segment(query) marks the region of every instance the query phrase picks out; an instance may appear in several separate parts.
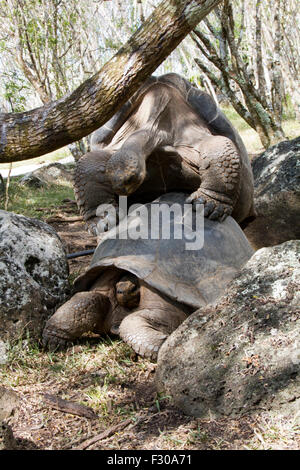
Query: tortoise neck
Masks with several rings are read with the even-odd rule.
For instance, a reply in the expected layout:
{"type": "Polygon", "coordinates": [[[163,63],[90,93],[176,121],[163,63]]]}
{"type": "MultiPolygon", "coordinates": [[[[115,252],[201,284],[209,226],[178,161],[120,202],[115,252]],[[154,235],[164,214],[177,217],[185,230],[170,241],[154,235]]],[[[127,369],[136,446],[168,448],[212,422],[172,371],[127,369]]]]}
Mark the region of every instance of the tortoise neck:
{"type": "Polygon", "coordinates": [[[142,282],[141,281],[140,294],[140,300],[139,309],[153,309],[170,310],[170,307],[174,309],[173,303],[153,288],[149,286],[142,282]]]}

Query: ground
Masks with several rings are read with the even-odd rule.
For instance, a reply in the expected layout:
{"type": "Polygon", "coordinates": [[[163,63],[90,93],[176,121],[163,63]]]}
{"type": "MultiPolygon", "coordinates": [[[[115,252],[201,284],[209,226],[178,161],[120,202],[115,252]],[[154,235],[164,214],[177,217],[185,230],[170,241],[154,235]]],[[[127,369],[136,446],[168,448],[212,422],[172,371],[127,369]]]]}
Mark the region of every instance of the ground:
{"type": "MultiPolygon", "coordinates": [[[[203,450],[218,449],[300,449],[300,431],[292,420],[288,422],[279,416],[263,415],[250,415],[237,419],[212,417],[203,419],[185,416],[171,405],[168,397],[158,396],[155,390],[154,379],[156,364],[137,356],[131,348],[115,337],[100,338],[95,335],[84,338],[65,352],[51,353],[43,351],[37,342],[22,338],[11,344],[8,363],[0,366],[0,383],[15,390],[20,395],[21,405],[11,423],[19,449],[74,449],[78,448],[99,449],[203,450]],[[95,412],[96,418],[85,418],[54,409],[43,399],[46,392],[66,400],[86,405],[95,412]],[[106,432],[100,439],[89,445],[89,439],[106,432]]],[[[79,218],[71,184],[63,181],[44,189],[29,189],[18,184],[19,178],[13,178],[9,192],[10,196],[8,210],[45,220],[57,230],[68,253],[95,247],[96,240],[85,231],[84,224],[79,218]]],[[[70,260],[70,281],[86,269],[91,256],[70,260]]],[[[5,201],[3,197],[0,203],[1,210],[5,201]]]]}

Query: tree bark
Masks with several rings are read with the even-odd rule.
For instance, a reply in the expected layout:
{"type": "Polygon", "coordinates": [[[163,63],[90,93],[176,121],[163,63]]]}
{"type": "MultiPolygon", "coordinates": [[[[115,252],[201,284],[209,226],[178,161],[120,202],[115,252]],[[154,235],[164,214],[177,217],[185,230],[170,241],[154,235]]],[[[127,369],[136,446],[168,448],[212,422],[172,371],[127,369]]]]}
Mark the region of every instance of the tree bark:
{"type": "Polygon", "coordinates": [[[111,60],[105,64],[103,68],[77,88],[74,92],[57,101],[27,112],[0,114],[0,163],[24,160],[48,153],[79,139],[87,135],[102,125],[125,103],[141,84],[163,61],[211,10],[219,4],[222,0],[165,0],[155,9],[153,13],[111,60]]]}

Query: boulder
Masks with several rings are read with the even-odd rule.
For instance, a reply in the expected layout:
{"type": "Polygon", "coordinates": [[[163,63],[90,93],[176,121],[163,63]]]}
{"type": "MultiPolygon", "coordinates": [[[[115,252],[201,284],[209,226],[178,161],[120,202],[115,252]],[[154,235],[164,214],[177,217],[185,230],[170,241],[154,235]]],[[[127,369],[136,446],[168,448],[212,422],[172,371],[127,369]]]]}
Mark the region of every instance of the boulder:
{"type": "Polygon", "coordinates": [[[300,408],[300,293],[299,285],[300,271],[299,261],[300,249],[300,241],[289,241],[280,245],[258,250],[247,263],[231,284],[225,295],[214,304],[199,309],[188,318],[168,339],[163,345],[159,353],[156,380],[158,392],[168,395],[176,406],[187,414],[199,417],[228,415],[235,416],[258,410],[278,410],[282,413],[296,413],[300,408]]]}
{"type": "Polygon", "coordinates": [[[2,365],[8,362],[8,356],[7,345],[4,341],[0,340],[0,365],[2,365]]]}
{"type": "Polygon", "coordinates": [[[68,264],[62,242],[54,230],[44,222],[1,210],[0,215],[0,276],[1,280],[0,289],[0,335],[2,355],[5,355],[5,348],[3,344],[9,339],[15,339],[21,336],[26,330],[30,331],[32,337],[39,337],[44,325],[44,321],[51,315],[56,307],[65,300],[69,288],[68,277],[68,264]]]}
{"type": "Polygon", "coordinates": [[[23,186],[28,186],[31,188],[37,188],[48,187],[48,183],[45,180],[34,174],[34,172],[30,172],[32,173],[26,173],[21,179],[19,183],[23,186]]]}
{"type": "Polygon", "coordinates": [[[20,179],[20,184],[29,186],[37,188],[42,187],[46,187],[51,184],[56,184],[61,181],[72,182],[73,178],[72,171],[64,165],[60,163],[54,163],[47,165],[43,166],[32,172],[26,174],[20,179]]]}
{"type": "Polygon", "coordinates": [[[12,416],[16,414],[20,405],[20,401],[19,397],[16,392],[11,389],[5,388],[7,387],[0,386],[0,450],[17,450],[17,444],[15,439],[13,433],[12,429],[8,422],[12,416]]]}
{"type": "Polygon", "coordinates": [[[7,451],[8,450],[18,450],[18,446],[12,430],[11,426],[5,422],[0,420],[0,451],[3,450],[7,451]]]}
{"type": "Polygon", "coordinates": [[[267,246],[272,246],[294,239],[300,239],[300,176],[300,137],[290,141],[285,141],[271,147],[255,159],[252,164],[255,190],[254,193],[254,201],[257,218],[245,228],[245,233],[255,250],[267,246]]]}
{"type": "Polygon", "coordinates": [[[20,403],[20,399],[17,393],[13,390],[0,385],[0,422],[5,420],[6,421],[10,419],[18,410],[20,403]]]}

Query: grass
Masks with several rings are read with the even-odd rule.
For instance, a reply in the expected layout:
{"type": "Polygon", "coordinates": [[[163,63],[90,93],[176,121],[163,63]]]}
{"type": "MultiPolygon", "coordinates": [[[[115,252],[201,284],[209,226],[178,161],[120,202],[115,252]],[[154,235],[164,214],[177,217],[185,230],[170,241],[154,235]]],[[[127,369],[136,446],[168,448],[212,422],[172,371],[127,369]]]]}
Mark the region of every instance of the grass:
{"type": "Polygon", "coordinates": [[[59,449],[76,447],[80,442],[130,418],[133,423],[128,428],[97,444],[94,448],[101,450],[107,449],[204,450],[242,449],[253,450],[284,449],[299,449],[299,424],[294,416],[291,420],[283,419],[279,416],[260,415],[237,418],[196,418],[184,416],[173,409],[169,402],[169,396],[156,395],[151,374],[155,369],[155,365],[133,354],[131,348],[118,339],[93,337],[81,340],[65,352],[51,353],[42,351],[37,343],[28,339],[20,339],[10,344],[7,363],[0,366],[0,383],[17,391],[23,404],[11,424],[19,443],[26,442],[26,448],[59,449]],[[53,410],[43,404],[43,393],[49,393],[90,407],[98,415],[94,421],[53,410]]]}
{"type": "Polygon", "coordinates": [[[52,433],[48,437],[47,432],[32,433],[31,436],[36,444],[42,444],[42,448],[48,448],[53,446],[58,449],[69,446],[71,441],[87,434],[90,426],[86,419],[63,414],[54,410],[50,410],[44,407],[41,399],[42,393],[50,393],[58,395],[63,399],[72,400],[92,408],[99,417],[93,424],[93,432],[101,431],[111,425],[132,417],[133,423],[136,416],[136,402],[132,399],[130,383],[134,380],[134,376],[140,373],[146,374],[150,363],[141,359],[132,361],[132,349],[120,340],[107,337],[86,339],[73,347],[66,352],[54,353],[45,352],[40,349],[38,344],[27,339],[20,339],[10,344],[8,351],[8,362],[0,366],[0,383],[17,391],[22,398],[23,405],[14,428],[18,428],[18,423],[28,428],[38,421],[38,429],[46,428],[63,430],[67,422],[69,438],[64,437],[64,432],[52,433]]]}
{"type": "MultiPolygon", "coordinates": [[[[63,392],[62,398],[68,398],[74,388],[82,388],[84,403],[97,411],[103,411],[112,395],[112,388],[117,384],[123,383],[125,378],[129,376],[128,370],[132,363],[129,359],[132,354],[132,349],[120,340],[113,340],[109,338],[85,340],[82,345],[73,346],[67,352],[53,353],[42,351],[37,343],[33,341],[21,339],[10,344],[7,352],[8,356],[8,362],[0,367],[0,383],[13,388],[34,385],[41,385],[55,382],[55,388],[63,392]]],[[[126,414],[125,408],[114,408],[114,412],[118,414],[126,414]]]]}
{"type": "Polygon", "coordinates": [[[297,412],[294,417],[287,419],[283,418],[279,415],[271,415],[265,414],[261,416],[260,424],[259,422],[254,430],[254,435],[247,446],[246,444],[244,449],[251,450],[289,450],[294,444],[298,442],[298,448],[300,448],[300,428],[299,419],[300,411],[297,412]]]}
{"type": "MultiPolygon", "coordinates": [[[[12,177],[9,190],[9,196],[8,211],[12,211],[16,213],[31,217],[42,219],[50,215],[61,203],[63,199],[67,198],[74,199],[74,193],[72,184],[64,180],[54,185],[50,185],[46,188],[31,188],[26,185],[19,184],[21,177],[12,177]]],[[[0,199],[0,209],[4,209],[4,198],[3,195],[0,199]]]]}
{"type": "MultiPolygon", "coordinates": [[[[223,106],[222,110],[226,116],[237,130],[240,134],[249,154],[254,154],[263,152],[264,150],[258,135],[239,115],[232,106],[223,106]]],[[[283,121],[282,126],[287,138],[292,139],[297,138],[300,134],[300,122],[297,121],[289,116],[283,121]]]]}

